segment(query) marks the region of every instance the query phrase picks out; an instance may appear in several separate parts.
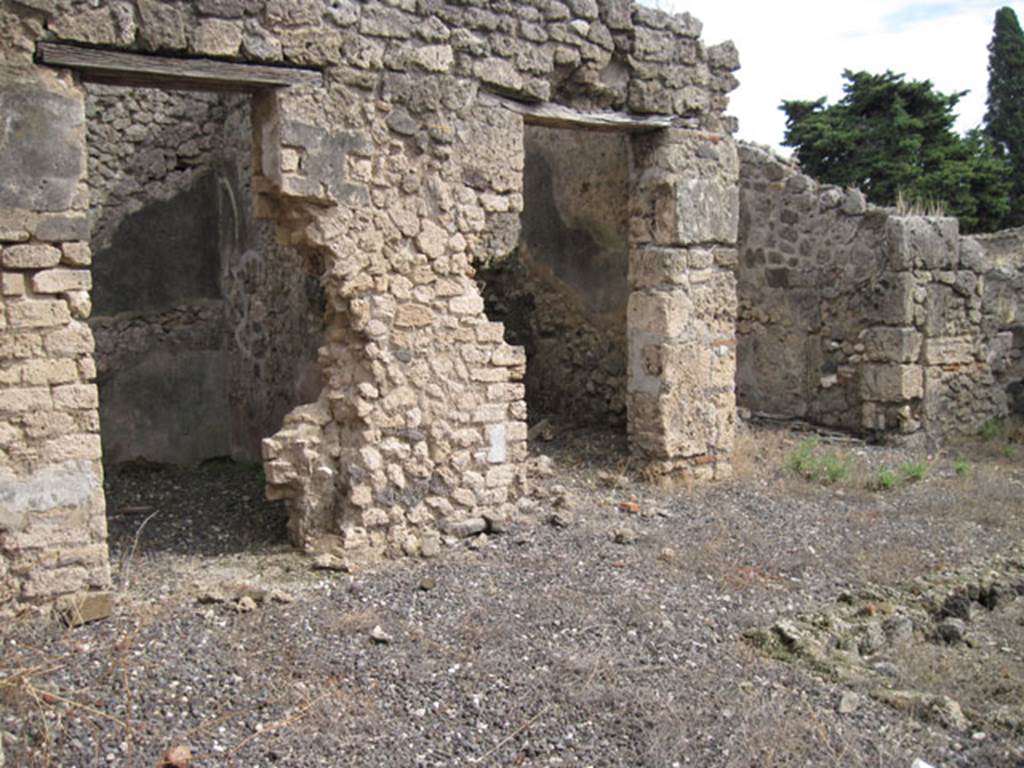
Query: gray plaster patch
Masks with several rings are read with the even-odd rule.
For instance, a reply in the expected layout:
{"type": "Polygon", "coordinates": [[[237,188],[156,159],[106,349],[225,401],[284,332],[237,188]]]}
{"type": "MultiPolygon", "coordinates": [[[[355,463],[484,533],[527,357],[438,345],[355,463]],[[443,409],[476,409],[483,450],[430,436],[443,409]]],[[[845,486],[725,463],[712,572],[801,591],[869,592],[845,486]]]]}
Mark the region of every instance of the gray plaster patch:
{"type": "Polygon", "coordinates": [[[26,514],[64,507],[75,507],[89,504],[99,485],[93,463],[85,460],[67,462],[35,473],[26,478],[17,478],[8,474],[0,475],[0,531],[15,531],[24,526],[26,514]]]}
{"type": "Polygon", "coordinates": [[[39,211],[62,211],[71,207],[81,177],[85,169],[84,126],[84,104],[82,99],[45,90],[39,82],[25,83],[13,82],[0,87],[0,208],[29,209],[39,211]]]}

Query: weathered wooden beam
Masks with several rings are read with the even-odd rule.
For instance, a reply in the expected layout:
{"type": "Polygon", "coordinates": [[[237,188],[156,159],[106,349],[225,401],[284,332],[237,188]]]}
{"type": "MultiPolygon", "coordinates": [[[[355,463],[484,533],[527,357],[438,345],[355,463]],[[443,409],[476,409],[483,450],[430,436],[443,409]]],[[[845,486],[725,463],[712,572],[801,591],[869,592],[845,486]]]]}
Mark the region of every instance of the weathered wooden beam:
{"type": "Polygon", "coordinates": [[[321,73],[315,70],[220,61],[203,58],[179,58],[147,54],[129,53],[57,43],[39,42],[37,46],[37,60],[44,64],[74,69],[80,72],[84,80],[115,85],[190,90],[251,92],[263,89],[322,83],[321,73]]]}
{"type": "Polygon", "coordinates": [[[547,103],[527,103],[495,95],[488,96],[495,100],[511,111],[521,114],[527,123],[569,129],[609,132],[643,133],[674,127],[674,117],[662,115],[641,116],[620,112],[582,112],[559,105],[547,103]]]}

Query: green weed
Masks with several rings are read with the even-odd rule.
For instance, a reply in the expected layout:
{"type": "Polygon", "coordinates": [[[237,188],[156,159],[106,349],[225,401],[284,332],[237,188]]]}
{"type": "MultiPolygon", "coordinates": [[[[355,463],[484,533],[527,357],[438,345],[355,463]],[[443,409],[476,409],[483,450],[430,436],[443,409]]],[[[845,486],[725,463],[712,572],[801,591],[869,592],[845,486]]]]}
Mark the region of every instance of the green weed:
{"type": "Polygon", "coordinates": [[[983,442],[991,442],[1003,436],[1005,432],[1005,424],[1003,420],[999,419],[990,419],[983,424],[978,433],[979,436],[983,442]]]}
{"type": "Polygon", "coordinates": [[[848,457],[838,454],[819,455],[817,452],[821,441],[816,437],[803,439],[790,456],[789,461],[790,468],[807,479],[825,484],[834,484],[841,483],[849,477],[851,461],[848,457]]]}
{"type": "Polygon", "coordinates": [[[924,460],[913,462],[909,462],[901,466],[900,473],[905,481],[912,482],[922,480],[927,473],[928,467],[928,463],[924,460]]]}
{"type": "Polygon", "coordinates": [[[790,466],[793,470],[806,477],[810,477],[814,475],[816,471],[817,463],[816,451],[821,441],[816,437],[811,437],[801,441],[791,455],[789,462],[790,466]]]}
{"type": "Polygon", "coordinates": [[[971,466],[965,459],[958,459],[954,464],[954,470],[957,476],[961,477],[965,477],[971,472],[971,466]]]}
{"type": "Polygon", "coordinates": [[[848,478],[851,463],[849,458],[839,455],[833,454],[819,458],[818,479],[827,484],[836,484],[844,481],[848,478]]]}
{"type": "Polygon", "coordinates": [[[895,487],[898,482],[898,476],[890,469],[884,468],[878,471],[876,481],[877,487],[881,490],[889,490],[895,487]]]}

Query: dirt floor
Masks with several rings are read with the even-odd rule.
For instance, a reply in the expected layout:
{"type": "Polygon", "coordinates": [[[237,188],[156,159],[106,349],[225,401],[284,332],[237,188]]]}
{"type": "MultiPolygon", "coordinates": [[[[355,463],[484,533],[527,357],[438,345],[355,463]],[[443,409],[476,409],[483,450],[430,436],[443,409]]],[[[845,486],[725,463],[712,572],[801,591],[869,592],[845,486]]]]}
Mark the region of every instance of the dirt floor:
{"type": "Polygon", "coordinates": [[[659,490],[632,469],[621,437],[569,430],[534,448],[554,460],[552,472],[538,479],[537,498],[504,533],[455,542],[438,559],[397,562],[354,574],[315,570],[286,544],[282,508],[263,501],[259,468],[212,462],[190,471],[127,466],[108,472],[109,528],[119,603],[112,619],[71,630],[27,618],[1,630],[0,729],[7,766],[157,766],[170,747],[189,748],[195,766],[910,766],[916,758],[935,766],[1024,766],[1024,703],[1024,601],[1009,593],[989,607],[969,607],[964,641],[946,644],[918,619],[900,645],[849,652],[890,688],[947,697],[961,705],[964,721],[950,724],[914,706],[892,706],[871,693],[878,685],[838,675],[795,654],[768,653],[749,636],[845,605],[902,615],[898,597],[923,594],[924,585],[999,561],[1012,568],[1024,534],[1024,461],[1004,434],[937,452],[866,445],[845,439],[809,441],[806,434],[760,426],[741,435],[736,480],[693,489],[659,490]]]}

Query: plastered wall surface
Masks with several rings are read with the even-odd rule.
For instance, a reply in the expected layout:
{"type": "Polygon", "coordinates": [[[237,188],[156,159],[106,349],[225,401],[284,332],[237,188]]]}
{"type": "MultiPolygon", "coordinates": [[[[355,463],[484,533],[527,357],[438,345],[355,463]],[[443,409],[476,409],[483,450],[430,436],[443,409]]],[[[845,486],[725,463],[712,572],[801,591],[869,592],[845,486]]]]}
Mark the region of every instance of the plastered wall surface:
{"type": "Polygon", "coordinates": [[[97,344],[96,354],[104,457],[108,463],[136,459],[184,464],[222,455],[259,461],[261,439],[280,428],[284,415],[295,405],[315,399],[320,389],[316,352],[322,341],[322,304],[317,277],[308,272],[301,253],[276,243],[273,225],[254,220],[251,185],[253,146],[248,96],[87,85],[87,110],[93,291],[91,324],[97,344]]]}

